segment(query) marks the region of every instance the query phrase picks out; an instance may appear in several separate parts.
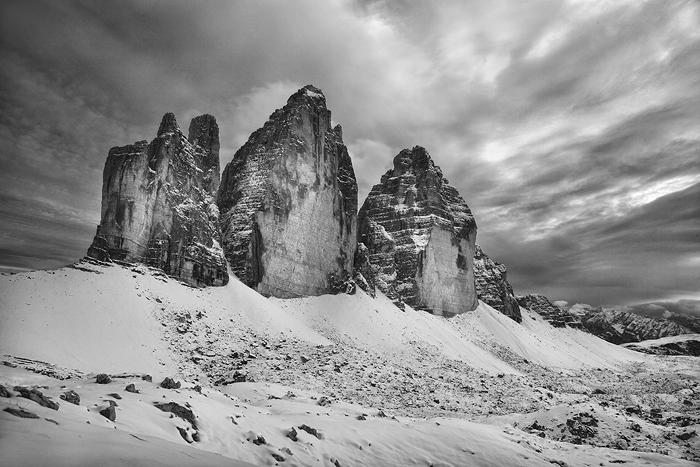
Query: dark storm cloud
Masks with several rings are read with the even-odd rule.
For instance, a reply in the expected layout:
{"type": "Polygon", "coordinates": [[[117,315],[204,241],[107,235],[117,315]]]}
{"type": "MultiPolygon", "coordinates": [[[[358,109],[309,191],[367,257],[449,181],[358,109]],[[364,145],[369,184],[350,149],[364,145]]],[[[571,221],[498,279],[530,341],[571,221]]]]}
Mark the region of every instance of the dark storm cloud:
{"type": "Polygon", "coordinates": [[[500,254],[506,255],[509,277],[519,293],[544,293],[554,300],[565,299],[571,302],[618,305],[661,296],[677,297],[697,295],[700,281],[700,182],[686,189],[666,195],[632,210],[626,215],[610,219],[602,217],[583,226],[573,223],[564,227],[555,234],[532,241],[511,241],[507,238],[495,238],[498,244],[510,245],[492,255],[500,261],[505,261],[500,254]],[[577,284],[577,288],[572,290],[571,284],[577,284]]]}
{"type": "Polygon", "coordinates": [[[693,243],[683,233],[697,213],[688,207],[694,193],[686,190],[700,180],[700,92],[700,9],[696,2],[543,2],[413,1],[176,2],[153,1],[100,2],[7,1],[0,4],[0,189],[3,249],[0,264],[10,267],[47,267],[76,259],[83,255],[99,220],[101,172],[108,148],[154,137],[162,114],[172,110],[183,128],[197,113],[214,113],[222,130],[222,165],[290,94],[307,83],[321,87],[352,155],[362,200],[402,148],[424,145],[473,209],[479,226],[479,241],[490,255],[507,265],[516,292],[540,292],[571,301],[588,301],[592,304],[661,299],[691,293],[693,243]],[[673,202],[690,209],[674,216],[673,202]],[[658,216],[660,220],[645,224],[645,216],[658,216]],[[650,268],[658,273],[641,277],[650,268]]]}

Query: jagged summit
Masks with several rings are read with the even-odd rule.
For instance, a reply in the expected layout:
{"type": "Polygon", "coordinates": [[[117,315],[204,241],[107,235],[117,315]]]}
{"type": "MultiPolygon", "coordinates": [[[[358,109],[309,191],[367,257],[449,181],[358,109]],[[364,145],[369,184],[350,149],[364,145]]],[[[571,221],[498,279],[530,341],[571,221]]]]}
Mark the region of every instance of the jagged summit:
{"type": "Polygon", "coordinates": [[[208,114],[204,114],[196,117],[191,120],[188,132],[188,140],[193,146],[203,148],[202,159],[203,166],[209,167],[209,172],[205,178],[205,189],[214,196],[218,190],[220,179],[220,159],[219,154],[220,150],[219,131],[218,125],[214,116],[208,114]]]}
{"type": "Polygon", "coordinates": [[[192,120],[189,140],[181,131],[173,113],[166,113],[161,121],[156,138],[150,143],[142,141],[129,146],[110,148],[103,174],[101,221],[92,244],[88,251],[88,256],[102,260],[121,260],[144,263],[158,268],[193,285],[223,285],[229,280],[221,247],[217,208],[213,201],[219,182],[219,149],[218,126],[213,116],[203,115],[192,120]]]}
{"type": "Polygon", "coordinates": [[[161,121],[158,131],[157,136],[160,136],[164,134],[168,134],[177,132],[181,131],[178,125],[174,114],[169,112],[164,115],[161,121]]]}
{"type": "Polygon", "coordinates": [[[234,273],[245,283],[264,295],[287,297],[315,295],[343,290],[343,283],[351,277],[356,233],[357,187],[351,161],[342,139],[342,128],[331,128],[331,113],[326,107],[325,98],[320,90],[310,85],[299,90],[290,97],[284,107],[275,111],[263,127],[254,132],[224,170],[217,200],[220,211],[224,250],[234,273]]]}
{"type": "Polygon", "coordinates": [[[375,283],[380,290],[399,303],[404,302],[416,308],[428,310],[435,314],[450,315],[476,309],[477,299],[475,291],[473,262],[476,234],[476,223],[469,208],[457,191],[443,176],[424,147],[416,146],[412,149],[404,149],[394,159],[394,167],[382,176],[380,183],[373,187],[358,215],[358,238],[367,248],[375,283]]]}
{"type": "Polygon", "coordinates": [[[314,86],[309,84],[300,89],[289,97],[286,105],[294,105],[295,102],[302,101],[309,98],[314,99],[318,99],[323,101],[323,105],[325,108],[325,96],[322,91],[314,86]]]}
{"type": "Polygon", "coordinates": [[[519,323],[522,321],[520,308],[514,295],[513,288],[507,280],[507,272],[506,267],[502,264],[492,261],[479,245],[475,245],[474,268],[476,289],[478,298],[490,306],[519,323]]]}

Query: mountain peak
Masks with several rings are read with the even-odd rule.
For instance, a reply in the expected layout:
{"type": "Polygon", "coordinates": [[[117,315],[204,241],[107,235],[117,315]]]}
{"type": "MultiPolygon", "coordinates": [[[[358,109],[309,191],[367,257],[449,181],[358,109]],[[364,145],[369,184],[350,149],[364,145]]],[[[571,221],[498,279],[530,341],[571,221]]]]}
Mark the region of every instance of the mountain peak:
{"type": "Polygon", "coordinates": [[[157,135],[160,136],[166,133],[174,133],[180,129],[178,125],[174,114],[168,111],[163,117],[160,125],[158,131],[157,135]]]}
{"type": "Polygon", "coordinates": [[[298,90],[298,91],[291,95],[287,102],[287,105],[293,105],[301,103],[312,103],[315,105],[321,106],[325,108],[325,96],[321,90],[312,85],[308,85],[298,90]]]}

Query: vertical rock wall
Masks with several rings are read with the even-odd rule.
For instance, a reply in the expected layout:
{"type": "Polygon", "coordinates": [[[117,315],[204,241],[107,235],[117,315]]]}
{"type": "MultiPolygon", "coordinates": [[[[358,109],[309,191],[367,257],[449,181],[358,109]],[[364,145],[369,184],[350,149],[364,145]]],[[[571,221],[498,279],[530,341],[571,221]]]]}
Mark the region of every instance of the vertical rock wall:
{"type": "Polygon", "coordinates": [[[214,202],[215,191],[219,184],[219,139],[217,121],[208,114],[192,119],[189,138],[184,137],[172,113],[164,116],[155,139],[150,144],[143,141],[128,146],[111,148],[103,174],[101,221],[87,255],[102,260],[119,260],[144,263],[160,269],[193,285],[224,285],[228,280],[224,256],[221,248],[217,206],[214,202]]]}
{"type": "Polygon", "coordinates": [[[478,298],[495,309],[519,323],[522,319],[519,306],[511,286],[507,280],[507,274],[506,267],[502,264],[492,261],[483,251],[479,245],[476,245],[474,260],[475,282],[477,294],[478,298]]]}
{"type": "Polygon", "coordinates": [[[476,224],[470,210],[455,188],[450,185],[424,148],[418,146],[401,151],[394,159],[394,168],[381,177],[381,182],[373,187],[358,215],[359,242],[366,245],[376,287],[399,304],[405,302],[415,308],[424,309],[439,315],[451,315],[475,309],[477,305],[473,264],[476,234],[476,224]]]}
{"type": "Polygon", "coordinates": [[[262,128],[253,133],[245,145],[239,149],[224,170],[218,195],[224,251],[233,271],[240,280],[264,295],[285,298],[343,291],[347,280],[351,278],[356,235],[357,187],[351,161],[343,142],[341,126],[331,127],[331,115],[322,92],[312,86],[306,86],[291,96],[286,106],[274,112],[262,128]]]}

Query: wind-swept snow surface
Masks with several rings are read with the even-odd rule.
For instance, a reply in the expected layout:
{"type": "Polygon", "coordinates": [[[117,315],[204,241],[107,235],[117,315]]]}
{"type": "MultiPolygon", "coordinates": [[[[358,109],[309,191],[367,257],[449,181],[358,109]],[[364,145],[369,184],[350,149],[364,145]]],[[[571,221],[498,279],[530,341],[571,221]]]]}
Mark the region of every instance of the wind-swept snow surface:
{"type": "Polygon", "coordinates": [[[577,329],[555,329],[536,314],[524,309],[521,325],[483,304],[474,311],[448,319],[412,309],[400,310],[381,294],[375,300],[363,293],[283,300],[264,298],[233,278],[226,287],[194,289],[145,267],[82,262],[64,269],[0,276],[0,370],[0,382],[12,397],[0,397],[0,453],[14,465],[93,465],[174,465],[237,465],[238,461],[262,465],[525,465],[595,465],[621,460],[630,465],[692,465],[681,458],[699,460],[700,360],[646,355],[615,346],[577,329]],[[58,412],[22,397],[19,387],[33,387],[60,404],[58,412]],[[196,425],[155,408],[154,403],[173,403],[192,411],[196,425]],[[163,389],[158,385],[167,375],[183,382],[181,389],[163,389]],[[81,394],[79,407],[59,399],[69,389],[81,394]],[[19,418],[3,409],[22,408],[40,418],[19,418]],[[95,383],[96,373],[112,374],[111,384],[95,383]],[[114,404],[114,422],[99,413],[114,404]],[[145,372],[153,376],[153,383],[140,379],[145,372]],[[139,393],[124,391],[131,382],[139,393]]]}
{"type": "Polygon", "coordinates": [[[93,378],[73,378],[62,381],[6,367],[0,374],[0,383],[41,387],[43,393],[55,400],[68,389],[78,392],[82,398],[79,406],[63,402],[57,411],[17,397],[0,398],[0,448],[5,465],[24,466],[161,465],[166,466],[245,466],[239,459],[257,465],[321,466],[348,465],[398,466],[411,465],[483,466],[488,467],[513,466],[588,465],[614,461],[638,465],[693,465],[661,455],[578,446],[541,439],[533,435],[453,418],[414,419],[406,417],[383,417],[375,410],[345,403],[324,407],[318,405],[316,395],[264,383],[242,383],[228,387],[222,392],[206,389],[199,393],[191,387],[171,391],[133,377],[115,378],[108,384],[96,384],[93,378]],[[187,444],[194,431],[188,421],[157,409],[153,403],[172,402],[192,410],[196,417],[198,441],[187,444]],[[35,419],[18,418],[3,410],[7,407],[20,407],[40,417],[35,419]],[[98,413],[111,404],[116,403],[116,419],[112,422],[98,413]],[[140,393],[134,394],[123,390],[127,383],[133,383],[140,393]]]}

